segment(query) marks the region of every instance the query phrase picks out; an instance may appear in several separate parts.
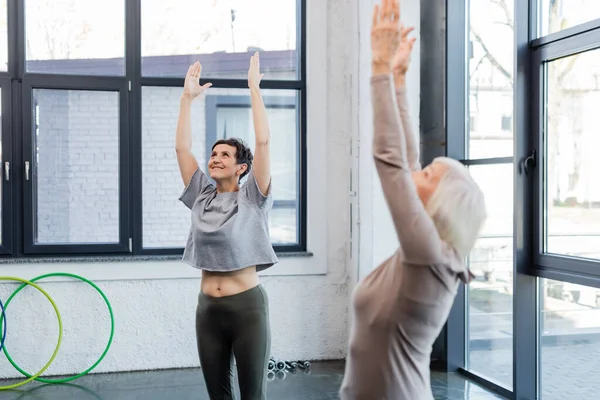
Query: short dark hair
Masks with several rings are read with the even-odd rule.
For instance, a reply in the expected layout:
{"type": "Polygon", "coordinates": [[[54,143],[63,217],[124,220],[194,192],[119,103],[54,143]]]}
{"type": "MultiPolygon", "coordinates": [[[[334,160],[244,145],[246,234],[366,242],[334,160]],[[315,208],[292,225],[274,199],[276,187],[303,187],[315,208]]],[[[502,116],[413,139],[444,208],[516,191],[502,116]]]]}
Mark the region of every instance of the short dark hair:
{"type": "Polygon", "coordinates": [[[236,138],[229,138],[227,139],[220,139],[214,143],[211,150],[213,150],[217,146],[223,144],[235,147],[236,151],[235,153],[236,163],[239,164],[247,164],[247,169],[242,174],[239,179],[241,179],[248,174],[251,170],[253,159],[253,155],[249,147],[245,143],[242,139],[236,138]]]}

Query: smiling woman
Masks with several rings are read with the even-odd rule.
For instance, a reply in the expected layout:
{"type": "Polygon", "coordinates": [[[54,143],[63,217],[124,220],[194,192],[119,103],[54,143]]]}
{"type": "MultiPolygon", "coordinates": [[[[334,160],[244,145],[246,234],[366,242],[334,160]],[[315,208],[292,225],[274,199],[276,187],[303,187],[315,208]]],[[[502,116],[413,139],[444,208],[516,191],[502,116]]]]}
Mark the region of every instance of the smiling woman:
{"type": "Polygon", "coordinates": [[[270,133],[265,105],[260,92],[260,83],[263,76],[260,72],[259,56],[256,52],[251,58],[248,75],[255,140],[254,153],[239,139],[231,138],[218,140],[212,147],[207,166],[208,176],[202,170],[192,152],[191,127],[191,103],[210,87],[210,82],[200,86],[201,65],[198,61],[190,67],[186,76],[176,136],[176,151],[182,179],[186,187],[180,199],[192,212],[192,222],[183,258],[185,262],[203,272],[196,316],[196,336],[201,365],[210,398],[228,398],[232,397],[231,371],[232,353],[236,359],[241,393],[243,398],[266,399],[265,373],[270,352],[270,331],[268,299],[256,273],[272,266],[278,261],[270,241],[268,214],[273,205],[271,186],[270,133]],[[244,185],[239,184],[244,176],[249,176],[244,185]]]}

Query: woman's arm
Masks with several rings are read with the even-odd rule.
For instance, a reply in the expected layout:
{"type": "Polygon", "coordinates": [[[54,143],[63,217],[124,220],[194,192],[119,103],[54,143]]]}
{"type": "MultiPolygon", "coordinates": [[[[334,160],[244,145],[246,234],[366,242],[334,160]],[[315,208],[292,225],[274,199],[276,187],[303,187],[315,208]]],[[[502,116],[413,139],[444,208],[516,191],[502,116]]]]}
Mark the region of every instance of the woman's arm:
{"type": "Polygon", "coordinates": [[[421,169],[420,158],[420,147],[418,133],[413,130],[410,118],[406,93],[406,74],[409,66],[412,51],[416,38],[409,38],[408,36],[415,29],[412,27],[405,27],[401,24],[400,34],[401,38],[400,43],[392,61],[392,65],[397,102],[402,126],[404,130],[409,168],[413,171],[417,171],[421,169]]]}
{"type": "Polygon", "coordinates": [[[406,143],[408,165],[411,171],[417,171],[421,170],[420,155],[420,146],[418,133],[413,130],[412,124],[409,113],[408,103],[405,83],[398,84],[399,79],[404,83],[405,77],[400,78],[396,77],[394,79],[396,86],[396,99],[399,110],[400,119],[402,124],[402,128],[404,132],[404,136],[406,143]]]}
{"type": "Polygon", "coordinates": [[[253,166],[253,174],[261,194],[266,197],[269,193],[271,179],[270,164],[270,134],[266,109],[260,91],[260,81],[264,75],[260,73],[259,55],[256,52],[251,59],[248,74],[248,81],[251,97],[252,111],[255,135],[255,150],[253,166]]]}
{"type": "Polygon", "coordinates": [[[371,81],[373,116],[374,125],[373,152],[375,163],[381,182],[383,191],[390,210],[399,240],[406,260],[411,263],[425,265],[435,264],[442,261],[442,243],[432,220],[427,213],[417,193],[409,166],[406,149],[406,142],[398,113],[394,87],[391,75],[391,59],[397,45],[397,19],[399,14],[397,1],[384,0],[381,12],[375,7],[372,32],[373,75],[371,81]]]}
{"type": "Polygon", "coordinates": [[[184,185],[186,188],[189,184],[193,174],[199,168],[197,160],[191,151],[192,144],[191,133],[191,108],[192,100],[184,94],[181,98],[180,103],[180,109],[176,134],[176,151],[180,172],[184,185]]]}
{"type": "Polygon", "coordinates": [[[191,122],[191,106],[194,99],[211,86],[210,82],[201,87],[199,82],[202,66],[197,62],[190,66],[186,75],[184,86],[184,90],[180,102],[180,110],[177,124],[175,148],[181,176],[185,186],[188,186],[196,170],[199,168],[198,163],[191,151],[192,145],[191,122]]]}
{"type": "Polygon", "coordinates": [[[406,151],[406,143],[400,123],[390,74],[373,76],[371,81],[374,125],[373,154],[376,166],[386,201],[388,205],[405,258],[410,263],[425,265],[435,264],[442,261],[442,244],[435,226],[432,220],[427,213],[417,193],[410,169],[406,151]]]}

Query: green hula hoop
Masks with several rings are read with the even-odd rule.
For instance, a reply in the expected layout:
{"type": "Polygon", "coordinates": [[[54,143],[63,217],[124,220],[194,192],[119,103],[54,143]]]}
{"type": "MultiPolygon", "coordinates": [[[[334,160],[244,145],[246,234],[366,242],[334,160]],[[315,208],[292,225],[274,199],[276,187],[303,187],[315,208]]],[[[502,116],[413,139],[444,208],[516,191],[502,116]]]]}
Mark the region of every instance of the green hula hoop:
{"type": "MultiPolygon", "coordinates": [[[[80,280],[92,286],[103,298],[109,310],[111,322],[111,329],[108,343],[104,351],[98,360],[88,369],[76,375],[70,377],[59,379],[51,379],[39,378],[40,373],[34,377],[22,369],[13,361],[8,352],[5,344],[3,350],[9,362],[22,374],[30,379],[34,379],[39,382],[48,383],[65,383],[79,378],[86,375],[100,364],[110,349],[114,335],[114,317],[111,305],[108,299],[104,293],[96,284],[85,278],[74,274],[66,273],[50,273],[31,279],[31,283],[48,277],[62,276],[80,280]]],[[[15,295],[27,285],[22,285],[10,296],[5,304],[5,308],[6,308],[15,295]]],[[[2,320],[0,315],[0,327],[2,320]]]]}
{"type": "MultiPolygon", "coordinates": [[[[40,371],[21,382],[15,384],[4,386],[0,386],[0,390],[8,390],[16,388],[26,384],[40,376],[52,363],[56,357],[59,351],[62,340],[62,335],[63,333],[61,315],[53,299],[49,295],[49,294],[36,284],[31,281],[16,277],[0,276],[0,281],[5,280],[17,281],[23,283],[19,290],[28,285],[32,286],[43,294],[50,302],[57,316],[59,327],[59,335],[57,344],[53,354],[48,362],[40,371]]],[[[0,315],[0,325],[2,327],[3,319],[0,315]]]]}

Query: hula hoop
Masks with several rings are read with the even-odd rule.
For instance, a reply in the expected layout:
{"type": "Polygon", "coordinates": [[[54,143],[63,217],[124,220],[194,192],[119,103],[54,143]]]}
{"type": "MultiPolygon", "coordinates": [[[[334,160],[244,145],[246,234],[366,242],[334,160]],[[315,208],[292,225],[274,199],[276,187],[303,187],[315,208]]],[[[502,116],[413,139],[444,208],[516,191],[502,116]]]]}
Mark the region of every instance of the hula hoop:
{"type": "MultiPolygon", "coordinates": [[[[62,340],[62,322],[60,313],[53,299],[49,295],[49,294],[36,284],[31,281],[16,277],[0,276],[0,280],[9,280],[21,282],[24,284],[20,288],[30,285],[42,293],[50,302],[55,311],[58,320],[59,330],[59,335],[56,347],[49,361],[40,371],[21,382],[12,385],[0,386],[0,390],[6,390],[15,388],[26,384],[40,376],[52,363],[56,357],[59,351],[62,340]]],[[[3,323],[3,314],[1,317],[0,323],[3,323]]],[[[4,306],[6,310],[7,305],[8,307],[8,302],[4,306]]]]}
{"type": "Polygon", "coordinates": [[[4,327],[2,337],[0,343],[0,350],[2,350],[4,346],[5,340],[7,333],[7,327],[5,310],[4,306],[0,300],[0,307],[2,311],[0,318],[0,326],[3,325],[4,327]]]}
{"type": "MultiPolygon", "coordinates": [[[[108,307],[111,321],[111,329],[108,343],[104,351],[98,360],[88,369],[76,375],[70,377],[59,379],[51,379],[39,378],[40,373],[34,377],[19,367],[11,358],[5,346],[3,350],[8,360],[20,373],[29,378],[34,379],[39,382],[48,383],[65,383],[79,378],[87,374],[99,365],[105,357],[112,344],[114,333],[114,317],[112,308],[110,303],[106,296],[100,288],[88,279],[74,274],[66,273],[50,273],[31,279],[31,283],[48,277],[61,276],[68,277],[80,280],[90,285],[101,295],[108,307]]],[[[10,302],[17,293],[23,289],[26,285],[22,285],[9,297],[5,305],[6,308],[10,302]]]]}

